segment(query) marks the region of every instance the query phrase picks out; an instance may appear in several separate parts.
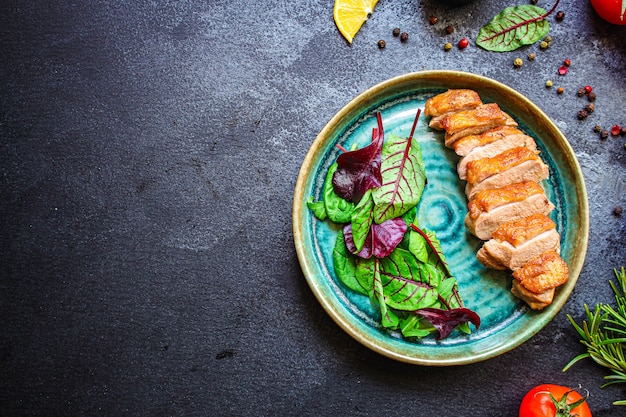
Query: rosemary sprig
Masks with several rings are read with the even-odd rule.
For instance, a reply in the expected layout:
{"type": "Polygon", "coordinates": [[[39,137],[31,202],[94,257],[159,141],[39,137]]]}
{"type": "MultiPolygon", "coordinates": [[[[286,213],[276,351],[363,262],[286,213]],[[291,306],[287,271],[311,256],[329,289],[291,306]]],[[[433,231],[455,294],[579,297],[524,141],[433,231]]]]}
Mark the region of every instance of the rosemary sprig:
{"type": "MultiPolygon", "coordinates": [[[[579,341],[586,347],[587,352],[575,357],[564,367],[563,372],[567,370],[575,363],[586,358],[590,358],[601,366],[611,370],[611,374],[604,377],[607,382],[601,386],[601,388],[618,383],[626,383],[626,361],[624,349],[626,345],[626,271],[623,266],[620,271],[614,268],[617,284],[610,280],[610,285],[615,295],[616,306],[599,303],[592,312],[587,305],[584,306],[587,318],[579,326],[569,314],[567,317],[582,339],[579,341]]],[[[626,400],[620,400],[613,403],[615,405],[626,405],[626,400]]]]}

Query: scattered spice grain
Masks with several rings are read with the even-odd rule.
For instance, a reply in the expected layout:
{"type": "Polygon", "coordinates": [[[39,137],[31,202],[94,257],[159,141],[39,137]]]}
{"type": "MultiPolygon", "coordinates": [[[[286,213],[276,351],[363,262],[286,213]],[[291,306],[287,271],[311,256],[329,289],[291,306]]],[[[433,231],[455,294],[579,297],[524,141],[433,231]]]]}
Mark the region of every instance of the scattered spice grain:
{"type": "Polygon", "coordinates": [[[377,44],[379,49],[384,49],[386,47],[386,43],[383,39],[379,40],[377,44]]]}
{"type": "Polygon", "coordinates": [[[435,25],[438,21],[438,17],[433,15],[434,16],[430,16],[429,21],[430,25],[435,25]]]}
{"type": "Polygon", "coordinates": [[[565,15],[564,11],[558,11],[555,16],[555,20],[559,22],[563,20],[565,16],[565,15]]]}
{"type": "Polygon", "coordinates": [[[623,213],[623,209],[621,205],[620,207],[619,205],[615,207],[613,211],[614,215],[618,217],[621,217],[623,213]]]}
{"type": "Polygon", "coordinates": [[[593,131],[596,133],[598,133],[602,131],[602,127],[599,125],[595,125],[593,131]]]}
{"type": "Polygon", "coordinates": [[[590,114],[594,112],[595,111],[595,107],[594,103],[590,103],[586,105],[584,109],[590,114]]]}
{"type": "Polygon", "coordinates": [[[448,25],[447,27],[446,25],[445,31],[447,34],[451,34],[455,32],[454,26],[450,25],[448,25]]]}
{"type": "Polygon", "coordinates": [[[515,68],[520,68],[523,64],[523,60],[520,58],[516,58],[513,63],[513,64],[515,68]]]}
{"type": "Polygon", "coordinates": [[[531,53],[528,54],[528,60],[530,61],[534,61],[534,60],[536,56],[536,54],[531,52],[531,53]]]}
{"type": "Polygon", "coordinates": [[[469,44],[469,40],[466,38],[462,38],[458,43],[458,47],[461,49],[465,49],[469,44]]]}
{"type": "Polygon", "coordinates": [[[587,118],[589,115],[589,114],[586,110],[582,109],[584,110],[579,110],[577,116],[579,120],[583,120],[587,118]]]}
{"type": "Polygon", "coordinates": [[[395,38],[396,37],[400,36],[401,30],[399,27],[397,27],[393,29],[392,34],[395,38]]]}
{"type": "Polygon", "coordinates": [[[558,87],[557,92],[559,94],[563,94],[564,92],[564,88],[562,87],[558,87]]]}
{"type": "Polygon", "coordinates": [[[452,45],[452,44],[448,42],[446,43],[445,43],[443,48],[446,52],[451,50],[453,46],[452,45]]]}
{"type": "Polygon", "coordinates": [[[616,124],[611,129],[611,135],[615,137],[621,134],[621,130],[620,126],[616,124]]]}
{"type": "Polygon", "coordinates": [[[590,92],[587,96],[588,101],[590,102],[594,102],[596,99],[596,93],[590,92]]]}
{"type": "Polygon", "coordinates": [[[605,139],[607,139],[609,134],[608,130],[604,129],[600,132],[600,138],[604,140],[605,139]]]}
{"type": "Polygon", "coordinates": [[[400,34],[400,38],[401,42],[407,42],[409,38],[409,34],[407,32],[403,32],[400,34]]]}
{"type": "Polygon", "coordinates": [[[551,88],[553,85],[553,81],[551,80],[547,80],[545,84],[546,88],[551,88]]]}

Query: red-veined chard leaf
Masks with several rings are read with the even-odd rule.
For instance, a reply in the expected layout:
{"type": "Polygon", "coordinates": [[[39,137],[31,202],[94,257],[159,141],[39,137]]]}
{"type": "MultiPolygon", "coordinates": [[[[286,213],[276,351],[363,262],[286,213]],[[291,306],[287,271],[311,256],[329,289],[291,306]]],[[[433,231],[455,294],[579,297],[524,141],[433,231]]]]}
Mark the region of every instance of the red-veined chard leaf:
{"type": "Polygon", "coordinates": [[[334,191],[332,180],[334,174],[338,168],[338,164],[334,163],[329,169],[324,185],[323,196],[324,194],[324,204],[327,216],[333,222],[342,224],[350,222],[355,205],[353,203],[342,198],[334,191]]]}
{"type": "Polygon", "coordinates": [[[380,187],[376,189],[373,195],[375,204],[374,217],[376,223],[381,223],[385,221],[402,215],[417,205],[421,197],[426,181],[426,177],[421,148],[417,140],[413,139],[413,135],[421,109],[417,113],[411,134],[406,139],[390,134],[382,149],[382,160],[381,167],[382,183],[380,187]]]}
{"type": "Polygon", "coordinates": [[[346,200],[358,203],[368,189],[379,187],[382,181],[380,169],[381,165],[381,155],[384,139],[384,132],[380,113],[377,113],[378,128],[373,128],[372,141],[368,146],[352,151],[345,152],[337,158],[338,167],[333,176],[333,186],[336,193],[346,200]]]}
{"type": "Polygon", "coordinates": [[[353,237],[352,224],[348,224],[344,226],[343,231],[346,245],[349,250],[356,255],[362,258],[369,258],[373,256],[377,258],[383,258],[389,255],[397,246],[402,240],[407,230],[407,226],[405,222],[402,218],[388,220],[381,224],[372,224],[364,242],[362,249],[358,252],[353,237]]]}
{"type": "Polygon", "coordinates": [[[354,291],[358,292],[365,295],[369,295],[369,290],[371,290],[371,284],[366,282],[367,287],[363,287],[361,283],[357,278],[356,267],[356,259],[348,250],[345,244],[343,232],[340,230],[337,236],[333,252],[333,260],[334,270],[339,280],[349,288],[354,291]]]}
{"type": "Polygon", "coordinates": [[[353,251],[355,253],[361,252],[368,236],[370,233],[371,227],[373,223],[373,213],[374,203],[372,199],[372,191],[370,188],[363,196],[360,201],[356,206],[353,211],[351,219],[351,224],[352,238],[355,247],[353,251]]]}
{"type": "Polygon", "coordinates": [[[427,319],[439,332],[438,340],[445,338],[459,325],[471,322],[476,328],[480,328],[480,317],[476,313],[469,309],[465,308],[458,308],[447,310],[432,308],[424,308],[415,311],[414,313],[427,319]]]}
{"type": "Polygon", "coordinates": [[[398,248],[387,257],[381,260],[381,279],[387,305],[397,310],[409,311],[433,306],[438,300],[437,287],[441,279],[437,270],[419,262],[415,258],[410,252],[398,248]]]}
{"type": "Polygon", "coordinates": [[[454,277],[446,261],[440,242],[435,233],[426,229],[422,230],[416,224],[411,224],[411,232],[409,238],[409,249],[418,259],[422,260],[424,256],[424,250],[428,255],[427,262],[432,264],[443,273],[445,279],[454,279],[454,285],[450,293],[441,294],[441,298],[446,305],[447,308],[462,307],[463,303],[458,290],[458,286],[454,277]]]}
{"type": "Polygon", "coordinates": [[[416,224],[411,224],[411,230],[417,233],[411,233],[409,237],[409,249],[420,261],[432,264],[443,272],[446,277],[453,275],[447,263],[440,243],[435,233],[426,229],[422,230],[416,224]]]}
{"type": "Polygon", "coordinates": [[[481,28],[476,39],[476,44],[486,50],[500,52],[512,51],[524,45],[531,45],[548,34],[550,27],[549,23],[546,18],[556,7],[557,2],[549,12],[537,6],[529,4],[505,8],[486,25],[481,28]]]}

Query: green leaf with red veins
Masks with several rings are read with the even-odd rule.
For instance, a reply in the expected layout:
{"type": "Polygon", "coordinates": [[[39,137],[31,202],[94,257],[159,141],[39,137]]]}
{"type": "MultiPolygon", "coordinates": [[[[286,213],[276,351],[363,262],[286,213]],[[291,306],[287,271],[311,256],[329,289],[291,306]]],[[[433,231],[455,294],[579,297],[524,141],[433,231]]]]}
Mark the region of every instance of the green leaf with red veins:
{"type": "Polygon", "coordinates": [[[403,138],[390,134],[383,147],[382,152],[381,172],[382,180],[381,186],[374,191],[373,196],[375,205],[374,212],[374,221],[379,224],[387,220],[401,216],[417,205],[423,192],[426,181],[426,177],[421,148],[417,140],[411,137],[403,138]]]}
{"type": "Polygon", "coordinates": [[[500,52],[513,51],[525,45],[529,45],[533,44],[548,34],[550,27],[549,22],[545,19],[554,9],[555,6],[548,12],[537,6],[527,4],[518,6],[510,7],[505,8],[486,25],[480,29],[476,40],[476,44],[486,50],[500,52]]]}
{"type": "Polygon", "coordinates": [[[386,302],[391,307],[400,310],[409,311],[433,306],[438,300],[437,287],[441,280],[441,276],[437,270],[429,265],[420,263],[410,252],[402,249],[397,249],[387,257],[381,260],[380,274],[386,302]]]}

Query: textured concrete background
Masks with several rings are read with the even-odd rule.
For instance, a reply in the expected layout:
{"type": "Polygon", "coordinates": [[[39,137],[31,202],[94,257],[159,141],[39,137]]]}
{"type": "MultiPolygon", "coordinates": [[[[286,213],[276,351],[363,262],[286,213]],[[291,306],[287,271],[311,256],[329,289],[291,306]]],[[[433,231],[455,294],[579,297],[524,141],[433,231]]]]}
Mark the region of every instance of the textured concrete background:
{"type": "MultiPolygon", "coordinates": [[[[626,217],[612,215],[616,205],[626,206],[626,137],[599,139],[592,126],[626,124],[626,27],[609,26],[596,16],[587,1],[560,2],[566,17],[560,24],[550,17],[553,47],[542,52],[537,44],[511,53],[486,52],[473,44],[479,28],[506,6],[525,3],[481,0],[456,8],[437,0],[381,1],[350,47],[339,34],[332,19],[332,0],[254,2],[209,0],[106,2],[3,1],[0,10],[0,318],[0,415],[110,415],[191,416],[314,415],[515,416],[523,394],[536,383],[551,382],[588,389],[594,417],[625,415],[610,402],[626,397],[625,386],[600,389],[606,370],[587,361],[562,374],[563,365],[583,350],[565,314],[581,319],[584,303],[608,302],[613,268],[626,264],[626,217]],[[394,362],[369,351],[339,329],[316,302],[298,266],[291,229],[292,196],[299,167],[314,137],[331,117],[358,93],[392,76],[427,69],[458,69],[494,78],[521,92],[543,109],[567,136],[582,166],[589,194],[591,229],[586,263],[574,292],[560,314],[530,341],[505,355],[478,364],[448,368],[427,368],[394,362]],[[596,111],[584,122],[575,116],[584,103],[574,92],[588,83],[597,92],[596,111]],[[444,42],[470,38],[468,49],[443,52],[444,42]],[[411,35],[404,45],[390,35],[396,25],[411,35]],[[565,57],[573,60],[568,75],[560,77],[555,72],[565,57]],[[547,78],[566,88],[563,96],[543,87],[547,78]],[[515,70],[511,62],[519,55],[525,66],[515,70]],[[451,36],[443,31],[449,23],[457,29],[451,36]],[[533,63],[524,59],[530,51],[538,55],[533,63]],[[384,51],[377,48],[379,38],[388,41],[384,51]],[[427,22],[432,14],[440,19],[435,26],[427,22]]],[[[553,4],[539,0],[539,6],[549,9],[553,4]]]]}

